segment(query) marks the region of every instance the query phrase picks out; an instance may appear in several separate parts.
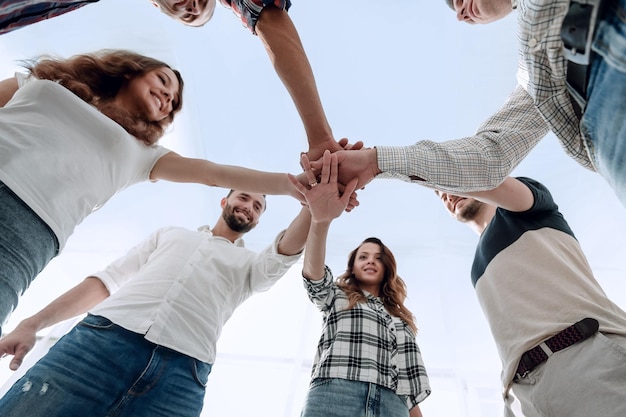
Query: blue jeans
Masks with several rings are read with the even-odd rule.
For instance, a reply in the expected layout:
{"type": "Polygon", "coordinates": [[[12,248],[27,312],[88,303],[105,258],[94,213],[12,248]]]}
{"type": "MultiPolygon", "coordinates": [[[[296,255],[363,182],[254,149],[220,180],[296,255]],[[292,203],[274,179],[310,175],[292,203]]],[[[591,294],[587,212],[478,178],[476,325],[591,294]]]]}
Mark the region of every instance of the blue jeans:
{"type": "Polygon", "coordinates": [[[591,62],[590,78],[588,85],[588,104],[581,122],[581,129],[591,152],[593,161],[598,171],[608,182],[622,203],[626,207],[626,0],[606,0],[609,6],[604,21],[598,26],[593,45],[594,55],[591,62]]]}
{"type": "Polygon", "coordinates": [[[307,395],[301,417],[409,417],[409,412],[405,397],[399,395],[387,388],[371,383],[334,378],[321,378],[313,381],[307,395]]]}
{"type": "Polygon", "coordinates": [[[55,344],[46,355],[18,380],[0,401],[0,414],[4,417],[83,417],[87,415],[94,417],[198,417],[202,410],[206,383],[211,369],[211,365],[147,341],[142,335],[123,329],[104,317],[89,315],[55,344]]]}
{"type": "Polygon", "coordinates": [[[55,235],[45,222],[38,216],[0,180],[0,328],[15,308],[19,298],[29,286],[32,281],[58,252],[58,243],[55,235]]]}

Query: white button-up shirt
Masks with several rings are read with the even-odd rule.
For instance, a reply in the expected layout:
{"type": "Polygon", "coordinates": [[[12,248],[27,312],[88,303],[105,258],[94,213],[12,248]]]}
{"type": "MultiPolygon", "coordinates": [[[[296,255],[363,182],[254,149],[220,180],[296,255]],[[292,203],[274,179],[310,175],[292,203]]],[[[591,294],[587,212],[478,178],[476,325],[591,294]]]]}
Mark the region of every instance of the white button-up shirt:
{"type": "Polygon", "coordinates": [[[216,355],[216,344],[223,326],[237,307],[253,293],[269,289],[298,259],[300,255],[289,256],[278,254],[277,245],[284,232],[280,233],[274,243],[258,254],[244,248],[241,238],[234,243],[224,238],[213,236],[209,228],[205,227],[196,231],[175,227],[167,227],[156,231],[153,235],[103,270],[93,275],[101,280],[112,295],[90,311],[91,314],[103,316],[126,329],[144,335],[147,340],[172,349],[207,363],[213,363],[216,355]]]}

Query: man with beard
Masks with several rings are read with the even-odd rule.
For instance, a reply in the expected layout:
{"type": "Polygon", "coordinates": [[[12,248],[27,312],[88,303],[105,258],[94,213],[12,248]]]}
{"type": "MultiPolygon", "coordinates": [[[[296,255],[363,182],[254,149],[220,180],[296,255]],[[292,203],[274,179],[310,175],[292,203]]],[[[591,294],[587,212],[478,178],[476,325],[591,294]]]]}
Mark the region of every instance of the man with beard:
{"type": "Polygon", "coordinates": [[[206,226],[194,231],[178,227],[162,228],[103,270],[89,277],[34,315],[21,322],[14,331],[0,341],[0,356],[15,355],[9,366],[14,370],[19,367],[26,353],[33,348],[38,330],[89,311],[88,315],[66,335],[10,389],[0,402],[3,417],[20,416],[65,417],[89,415],[198,417],[202,409],[206,382],[216,355],[216,343],[224,324],[240,304],[255,292],[268,290],[298,259],[306,241],[310,220],[308,209],[304,207],[287,229],[279,234],[274,243],[258,254],[243,248],[242,235],[255,227],[266,206],[264,195],[232,191],[221,200],[222,214],[212,229],[206,226]]]}
{"type": "Polygon", "coordinates": [[[490,326],[503,366],[501,375],[506,403],[505,416],[512,416],[510,389],[519,400],[525,417],[565,416],[570,417],[607,416],[616,417],[626,415],[626,365],[626,313],[608,298],[596,280],[576,238],[545,187],[532,179],[507,177],[500,187],[490,191],[476,192],[464,197],[437,191],[446,209],[455,219],[466,224],[480,235],[471,273],[472,281],[482,308],[490,326]]]}

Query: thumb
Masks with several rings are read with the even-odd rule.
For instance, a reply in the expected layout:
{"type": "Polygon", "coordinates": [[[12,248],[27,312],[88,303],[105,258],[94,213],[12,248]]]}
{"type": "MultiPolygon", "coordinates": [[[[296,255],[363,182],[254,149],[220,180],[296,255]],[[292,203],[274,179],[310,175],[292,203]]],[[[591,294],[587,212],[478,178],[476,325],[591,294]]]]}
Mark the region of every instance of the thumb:
{"type": "Polygon", "coordinates": [[[9,368],[14,371],[18,369],[21,365],[25,356],[29,351],[30,350],[28,347],[22,346],[17,348],[13,358],[10,363],[9,368]]]}
{"type": "Polygon", "coordinates": [[[348,201],[349,202],[350,198],[355,191],[357,186],[358,180],[357,178],[354,178],[346,185],[343,193],[341,197],[342,202],[343,202],[347,205],[348,201]]]}

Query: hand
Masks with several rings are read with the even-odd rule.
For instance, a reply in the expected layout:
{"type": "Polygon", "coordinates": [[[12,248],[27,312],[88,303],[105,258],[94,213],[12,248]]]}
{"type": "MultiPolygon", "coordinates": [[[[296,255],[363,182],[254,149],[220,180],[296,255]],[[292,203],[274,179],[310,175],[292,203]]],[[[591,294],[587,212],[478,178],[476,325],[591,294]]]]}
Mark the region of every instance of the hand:
{"type": "Polygon", "coordinates": [[[349,143],[347,138],[343,138],[338,142],[331,139],[326,141],[309,148],[308,152],[306,153],[310,161],[314,161],[320,159],[325,151],[328,150],[332,153],[343,150],[357,150],[362,149],[364,145],[362,141],[357,141],[356,143],[352,144],[349,143]]]}
{"type": "Polygon", "coordinates": [[[32,350],[36,342],[36,331],[29,327],[20,323],[13,332],[0,339],[0,358],[3,358],[8,355],[12,355],[14,356],[9,365],[9,368],[14,371],[20,367],[26,354],[32,350]]]}
{"type": "Polygon", "coordinates": [[[322,160],[321,173],[319,183],[306,155],[302,155],[302,164],[309,182],[310,188],[306,188],[294,176],[290,175],[289,177],[293,185],[304,197],[311,213],[312,221],[318,223],[325,222],[329,222],[340,215],[342,211],[346,210],[357,184],[357,179],[352,180],[345,188],[344,193],[340,196],[339,187],[337,181],[338,168],[336,156],[329,151],[325,151],[322,160]]]}
{"type": "MultiPolygon", "coordinates": [[[[339,151],[334,153],[337,157],[338,166],[339,170],[338,175],[338,182],[345,185],[355,178],[358,178],[358,187],[362,189],[377,175],[381,173],[377,163],[377,156],[375,148],[368,148],[359,150],[339,151]]],[[[310,162],[311,167],[314,172],[319,172],[323,163],[321,160],[310,162]]]]}
{"type": "Polygon", "coordinates": [[[342,138],[338,143],[342,148],[344,150],[359,150],[363,148],[365,144],[361,141],[357,141],[356,143],[352,144],[349,143],[347,138],[342,138]]]}

